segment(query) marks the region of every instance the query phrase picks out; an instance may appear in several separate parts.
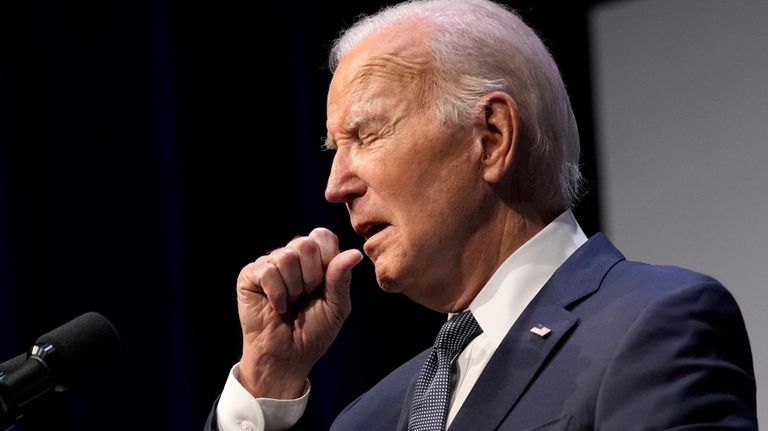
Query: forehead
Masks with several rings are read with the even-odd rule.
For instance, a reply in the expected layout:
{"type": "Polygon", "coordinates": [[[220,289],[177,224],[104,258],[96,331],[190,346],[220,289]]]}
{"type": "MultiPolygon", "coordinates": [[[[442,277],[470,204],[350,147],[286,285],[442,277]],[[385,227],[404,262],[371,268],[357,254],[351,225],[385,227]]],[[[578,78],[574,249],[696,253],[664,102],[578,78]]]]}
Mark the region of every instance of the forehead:
{"type": "Polygon", "coordinates": [[[365,100],[388,95],[392,90],[409,88],[422,82],[432,63],[432,57],[428,44],[428,32],[414,22],[399,24],[375,33],[363,39],[342,57],[332,79],[328,95],[328,117],[340,115],[340,111],[348,104],[356,100],[365,100]]]}

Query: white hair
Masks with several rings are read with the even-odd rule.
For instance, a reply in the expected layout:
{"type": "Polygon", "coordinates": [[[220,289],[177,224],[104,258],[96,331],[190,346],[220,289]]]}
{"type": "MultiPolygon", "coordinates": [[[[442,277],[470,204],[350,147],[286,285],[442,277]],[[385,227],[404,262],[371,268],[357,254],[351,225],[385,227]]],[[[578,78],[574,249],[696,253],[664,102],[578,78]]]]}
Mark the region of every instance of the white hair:
{"type": "Polygon", "coordinates": [[[579,137],[575,119],[565,86],[553,58],[537,34],[512,10],[488,0],[411,0],[384,9],[374,15],[364,17],[343,32],[330,51],[330,66],[333,71],[345,53],[364,38],[385,28],[410,22],[429,29],[431,50],[436,64],[431,76],[425,77],[430,85],[429,96],[434,98],[439,119],[453,125],[465,125],[476,112],[476,103],[491,91],[504,91],[514,99],[518,107],[522,125],[523,150],[528,152],[525,182],[536,204],[548,209],[572,207],[579,196],[582,181],[579,166],[579,137]]]}

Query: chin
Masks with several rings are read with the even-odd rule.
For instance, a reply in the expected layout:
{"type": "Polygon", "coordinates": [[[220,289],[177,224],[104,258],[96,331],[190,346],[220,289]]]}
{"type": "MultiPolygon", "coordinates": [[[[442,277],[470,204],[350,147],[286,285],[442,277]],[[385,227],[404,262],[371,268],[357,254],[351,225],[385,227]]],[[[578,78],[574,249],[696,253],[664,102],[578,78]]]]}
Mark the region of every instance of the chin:
{"type": "Polygon", "coordinates": [[[377,267],[376,272],[376,279],[378,284],[382,291],[389,293],[402,293],[401,284],[397,282],[395,278],[390,275],[385,274],[384,271],[380,271],[377,267]]]}
{"type": "Polygon", "coordinates": [[[382,291],[389,293],[401,293],[400,287],[394,280],[387,278],[381,278],[377,276],[377,282],[382,291]]]}

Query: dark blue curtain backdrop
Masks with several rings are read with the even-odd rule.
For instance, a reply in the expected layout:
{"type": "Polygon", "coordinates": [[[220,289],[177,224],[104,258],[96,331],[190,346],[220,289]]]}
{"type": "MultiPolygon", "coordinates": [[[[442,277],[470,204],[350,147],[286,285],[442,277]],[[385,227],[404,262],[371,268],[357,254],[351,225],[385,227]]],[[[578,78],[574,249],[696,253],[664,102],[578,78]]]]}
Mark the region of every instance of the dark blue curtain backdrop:
{"type": "MultiPolygon", "coordinates": [[[[364,1],[344,6],[296,0],[267,4],[262,2],[141,0],[57,1],[27,0],[0,5],[0,363],[27,350],[38,336],[89,310],[107,315],[122,336],[123,352],[116,364],[65,392],[40,399],[17,429],[24,430],[195,430],[201,427],[241,348],[234,292],[235,277],[245,263],[318,225],[337,231],[343,247],[361,247],[349,225],[344,208],[326,203],[322,197],[331,154],[319,151],[325,131],[325,91],[331,76],[326,66],[326,52],[338,31],[361,13],[375,12],[384,2],[364,1]]],[[[312,372],[313,392],[302,428],[325,430],[340,409],[402,361],[430,345],[443,316],[377,289],[369,261],[354,270],[353,312],[336,343],[312,372]]],[[[588,235],[599,229],[591,111],[586,3],[510,1],[542,35],[560,63],[579,120],[584,150],[583,164],[591,189],[576,212],[588,235]]]]}

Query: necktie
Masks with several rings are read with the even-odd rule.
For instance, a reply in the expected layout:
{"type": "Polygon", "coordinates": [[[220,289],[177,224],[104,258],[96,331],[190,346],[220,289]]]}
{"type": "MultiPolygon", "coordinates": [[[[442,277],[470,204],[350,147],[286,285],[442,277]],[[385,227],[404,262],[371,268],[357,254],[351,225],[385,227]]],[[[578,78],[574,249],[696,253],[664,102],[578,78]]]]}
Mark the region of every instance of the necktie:
{"type": "Polygon", "coordinates": [[[447,415],[451,389],[451,368],[453,360],[480,331],[479,326],[470,311],[468,310],[453,316],[442,326],[431,352],[418,375],[411,407],[408,426],[408,431],[431,431],[444,430],[447,415]]]}

